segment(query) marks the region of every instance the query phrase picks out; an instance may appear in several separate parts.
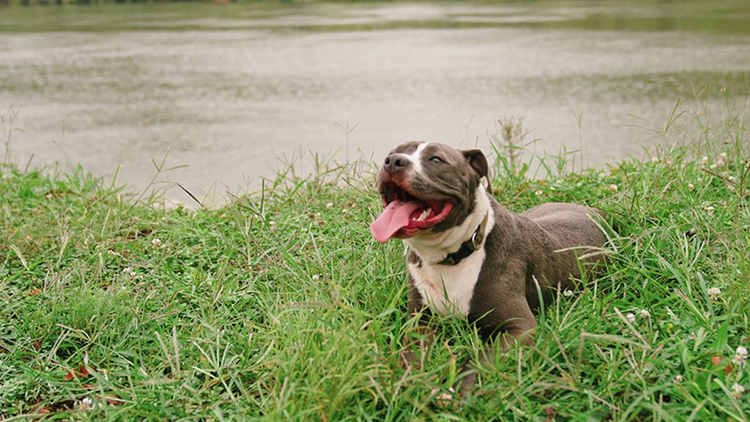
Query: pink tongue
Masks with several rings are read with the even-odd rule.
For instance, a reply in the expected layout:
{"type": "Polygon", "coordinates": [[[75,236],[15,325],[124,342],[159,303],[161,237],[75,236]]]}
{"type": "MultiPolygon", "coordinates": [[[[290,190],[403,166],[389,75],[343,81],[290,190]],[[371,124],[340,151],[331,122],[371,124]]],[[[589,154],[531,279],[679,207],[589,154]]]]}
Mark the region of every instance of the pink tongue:
{"type": "Polygon", "coordinates": [[[409,202],[393,201],[386,207],[378,218],[371,223],[370,229],[372,234],[378,242],[383,243],[390,239],[400,230],[407,227],[411,220],[411,214],[422,206],[417,202],[409,202]]]}

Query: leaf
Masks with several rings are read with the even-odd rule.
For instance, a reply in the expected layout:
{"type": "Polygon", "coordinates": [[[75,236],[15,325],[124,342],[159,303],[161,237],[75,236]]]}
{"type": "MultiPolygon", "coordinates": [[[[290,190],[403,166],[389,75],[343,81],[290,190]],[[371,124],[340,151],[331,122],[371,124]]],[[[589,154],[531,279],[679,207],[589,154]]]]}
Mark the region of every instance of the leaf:
{"type": "Polygon", "coordinates": [[[554,419],[556,415],[556,411],[554,407],[550,406],[545,408],[544,407],[544,411],[547,416],[544,421],[545,422],[550,422],[554,419]]]}
{"type": "Polygon", "coordinates": [[[41,292],[41,289],[39,288],[37,288],[32,290],[27,293],[28,296],[32,296],[37,294],[41,292]]]}
{"type": "Polygon", "coordinates": [[[126,402],[117,396],[106,396],[106,402],[111,405],[124,405],[125,403],[126,402]]]}
{"type": "Polygon", "coordinates": [[[721,358],[720,356],[712,356],[711,359],[711,361],[713,364],[715,366],[720,364],[722,359],[721,358]]]}
{"type": "MultiPolygon", "coordinates": [[[[80,378],[85,377],[90,375],[90,373],[87,368],[83,365],[82,365],[75,371],[69,371],[67,375],[65,377],[65,381],[69,381],[75,378],[82,377],[80,378]]],[[[94,370],[93,367],[92,370],[94,370]]]]}
{"type": "Polygon", "coordinates": [[[733,371],[734,367],[731,363],[725,366],[724,371],[725,375],[728,375],[733,371]]]}

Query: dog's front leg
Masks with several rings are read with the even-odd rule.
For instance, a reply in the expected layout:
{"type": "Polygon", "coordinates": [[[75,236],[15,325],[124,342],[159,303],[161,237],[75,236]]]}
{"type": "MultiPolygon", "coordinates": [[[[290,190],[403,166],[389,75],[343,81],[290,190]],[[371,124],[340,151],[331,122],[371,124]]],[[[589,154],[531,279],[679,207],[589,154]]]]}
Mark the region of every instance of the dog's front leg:
{"type": "Polygon", "coordinates": [[[416,366],[414,369],[421,370],[424,366],[424,361],[426,357],[429,346],[432,342],[434,336],[432,328],[428,324],[431,313],[427,307],[423,304],[421,295],[415,287],[411,275],[408,275],[408,313],[410,318],[420,315],[417,327],[404,334],[403,343],[404,348],[399,356],[400,364],[405,368],[416,366]]]}
{"type": "MultiPolygon", "coordinates": [[[[537,324],[528,302],[519,285],[512,289],[513,283],[502,280],[490,287],[486,287],[486,294],[490,297],[505,297],[503,306],[499,306],[494,302],[477,302],[477,307],[469,317],[470,321],[478,326],[483,336],[490,344],[484,347],[477,361],[479,365],[494,366],[496,356],[505,355],[515,344],[528,345],[533,345],[533,333],[537,324]]],[[[469,395],[477,380],[477,366],[469,359],[463,365],[458,379],[452,389],[454,393],[456,392],[465,397],[469,395]]]]}
{"type": "Polygon", "coordinates": [[[452,392],[458,392],[459,396],[468,397],[476,383],[478,376],[477,367],[482,365],[491,367],[495,365],[497,356],[503,356],[516,344],[524,345],[528,346],[533,344],[533,331],[530,330],[525,332],[516,332],[515,335],[505,332],[496,336],[492,344],[485,346],[478,357],[477,364],[474,363],[472,359],[467,359],[462,366],[459,373],[459,377],[452,388],[452,392]]]}

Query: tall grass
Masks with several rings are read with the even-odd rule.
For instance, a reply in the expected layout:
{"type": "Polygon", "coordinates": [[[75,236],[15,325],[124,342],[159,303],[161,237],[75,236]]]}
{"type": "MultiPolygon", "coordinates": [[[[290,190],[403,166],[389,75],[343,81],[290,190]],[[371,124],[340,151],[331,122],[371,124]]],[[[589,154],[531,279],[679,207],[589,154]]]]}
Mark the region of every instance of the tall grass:
{"type": "MultiPolygon", "coordinates": [[[[742,353],[748,338],[748,246],[750,242],[750,151],[745,123],[740,117],[714,122],[701,120],[689,143],[667,143],[646,160],[631,160],[611,165],[608,170],[566,171],[567,157],[536,157],[513,166],[504,154],[497,155],[494,181],[500,202],[516,212],[549,200],[585,203],[608,211],[617,230],[608,230],[611,254],[606,273],[579,292],[564,292],[541,313],[534,346],[517,348],[480,371],[481,380],[473,396],[456,409],[435,406],[429,394],[450,385],[458,363],[479,353],[482,341],[461,321],[436,317],[437,338],[422,371],[404,371],[397,363],[400,339],[415,324],[405,315],[404,248],[398,241],[381,245],[372,239],[366,226],[382,208],[372,183],[371,164],[337,165],[321,157],[313,176],[297,176],[292,165],[256,194],[240,197],[220,209],[164,209],[150,205],[153,201],[103,183],[80,169],[62,174],[2,166],[0,187],[0,419],[151,420],[475,420],[747,420],[750,412],[748,367],[742,353]]],[[[678,125],[671,126],[668,136],[681,137],[678,125]]]]}

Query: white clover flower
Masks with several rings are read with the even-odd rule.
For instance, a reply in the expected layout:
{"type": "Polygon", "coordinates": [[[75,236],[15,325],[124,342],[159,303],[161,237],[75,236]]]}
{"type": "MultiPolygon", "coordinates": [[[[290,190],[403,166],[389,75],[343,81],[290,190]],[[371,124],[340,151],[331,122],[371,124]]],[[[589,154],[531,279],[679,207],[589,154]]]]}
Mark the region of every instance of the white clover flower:
{"type": "Polygon", "coordinates": [[[348,209],[342,209],[342,213],[348,213],[348,209]]]}
{"type": "Polygon", "coordinates": [[[333,207],[333,203],[330,202],[326,204],[326,208],[329,209],[331,209],[333,207]]]}
{"type": "Polygon", "coordinates": [[[535,193],[536,196],[539,196],[543,194],[543,191],[541,190],[537,190],[535,193]]]}
{"type": "Polygon", "coordinates": [[[269,221],[269,225],[273,226],[277,224],[276,223],[275,221],[269,221]]]}
{"type": "Polygon", "coordinates": [[[694,191],[695,187],[693,183],[689,183],[688,185],[689,191],[694,191]]]}
{"type": "Polygon", "coordinates": [[[569,289],[565,289],[563,293],[563,296],[568,297],[572,296],[575,294],[569,289]]]}
{"type": "Polygon", "coordinates": [[[158,248],[162,247],[162,242],[159,238],[156,238],[152,239],[152,247],[154,248],[158,248]]]}
{"type": "Polygon", "coordinates": [[[736,365],[741,366],[746,362],[748,355],[748,349],[742,346],[739,346],[736,350],[735,357],[734,355],[733,361],[736,365]]]}
{"type": "Polygon", "coordinates": [[[606,190],[614,192],[618,192],[618,185],[614,184],[612,184],[605,188],[605,190],[606,190]]]}
{"type": "Polygon", "coordinates": [[[718,300],[718,298],[722,293],[721,289],[717,287],[712,287],[707,290],[707,292],[711,300],[718,300]]]}
{"type": "Polygon", "coordinates": [[[627,313],[625,316],[629,322],[634,323],[636,320],[636,318],[634,314],[632,313],[627,313]]]}
{"type": "Polygon", "coordinates": [[[650,319],[651,317],[651,315],[649,311],[645,309],[643,309],[640,311],[641,317],[642,317],[646,319],[650,319]]]}
{"type": "Polygon", "coordinates": [[[680,383],[684,381],[684,377],[680,374],[677,374],[673,380],[674,383],[680,383]]]}
{"type": "Polygon", "coordinates": [[[739,399],[745,392],[745,387],[738,383],[734,383],[731,387],[732,391],[731,395],[735,398],[739,399]]]}
{"type": "Polygon", "coordinates": [[[701,159],[701,163],[704,167],[708,162],[708,158],[709,157],[705,156],[701,159]]]}
{"type": "Polygon", "coordinates": [[[318,274],[314,274],[312,277],[312,280],[315,281],[319,280],[320,276],[318,274]]]}
{"type": "Polygon", "coordinates": [[[88,411],[93,410],[94,406],[93,405],[93,401],[88,397],[84,397],[77,405],[78,410],[83,411],[88,411]]]}

